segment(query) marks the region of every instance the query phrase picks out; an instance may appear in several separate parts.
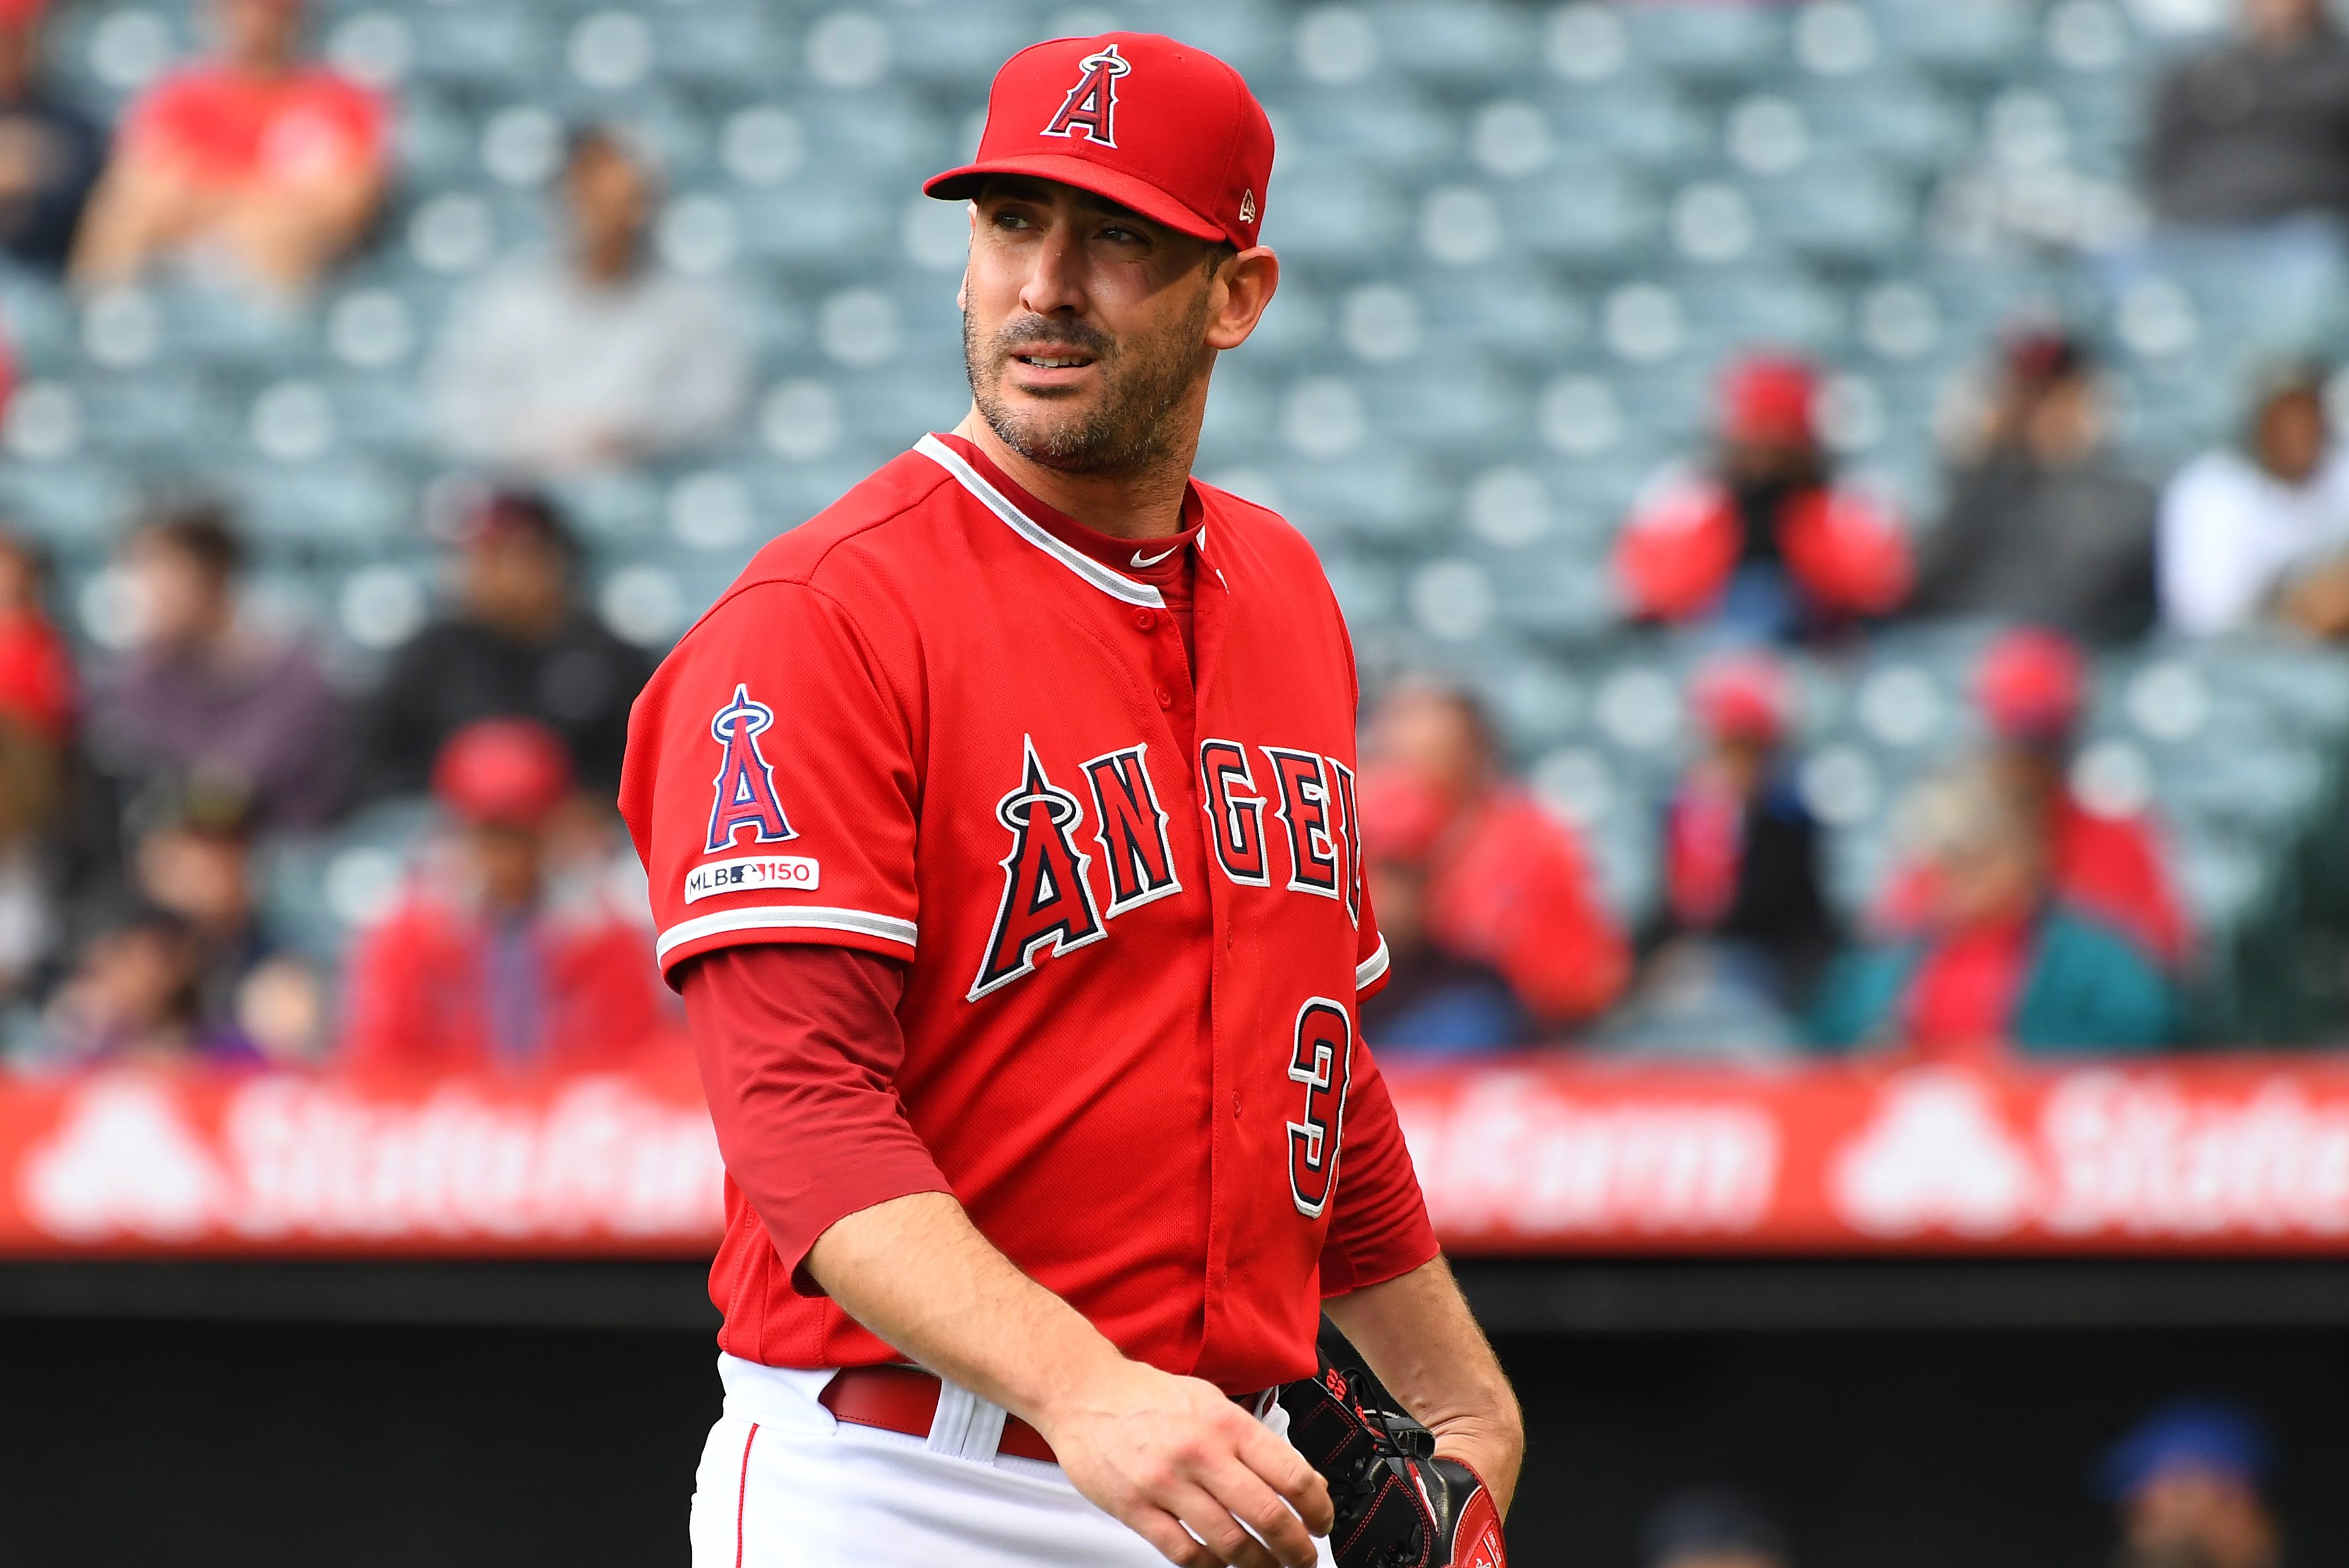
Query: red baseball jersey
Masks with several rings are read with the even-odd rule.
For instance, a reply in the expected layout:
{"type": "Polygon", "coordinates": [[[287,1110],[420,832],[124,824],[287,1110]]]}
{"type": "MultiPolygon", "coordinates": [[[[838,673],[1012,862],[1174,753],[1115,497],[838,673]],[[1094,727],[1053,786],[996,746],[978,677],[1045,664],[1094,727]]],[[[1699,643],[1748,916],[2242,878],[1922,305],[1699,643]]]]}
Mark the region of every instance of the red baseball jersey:
{"type": "MultiPolygon", "coordinates": [[[[1309,544],[1274,513],[1200,484],[1185,504],[1197,527],[1191,656],[1158,589],[1073,546],[966,442],[933,436],[765,550],[669,655],[635,706],[621,803],[648,872],[665,973],[728,944],[829,942],[907,961],[894,1092],[946,1181],[989,1240],[1134,1357],[1240,1391],[1312,1373],[1320,1295],[1406,1272],[1435,1250],[1392,1109],[1358,1031],[1357,1003],[1388,962],[1364,895],[1355,805],[1356,676],[1342,617],[1309,544]]],[[[712,1281],[730,1352],[777,1365],[819,1367],[895,1359],[895,1354],[794,1274],[729,1180],[729,1236],[712,1281]]]]}

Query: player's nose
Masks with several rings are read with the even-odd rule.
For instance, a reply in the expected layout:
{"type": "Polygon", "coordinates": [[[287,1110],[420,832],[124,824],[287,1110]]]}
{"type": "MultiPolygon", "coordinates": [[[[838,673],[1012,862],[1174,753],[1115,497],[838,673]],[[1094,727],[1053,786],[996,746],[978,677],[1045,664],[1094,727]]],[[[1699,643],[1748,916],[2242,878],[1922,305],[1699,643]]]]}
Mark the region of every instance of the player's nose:
{"type": "Polygon", "coordinates": [[[1030,267],[1021,287],[1020,303],[1024,308],[1037,315],[1049,316],[1060,312],[1081,310],[1085,298],[1082,286],[1083,242],[1074,225],[1055,222],[1039,243],[1030,248],[1030,267]]]}

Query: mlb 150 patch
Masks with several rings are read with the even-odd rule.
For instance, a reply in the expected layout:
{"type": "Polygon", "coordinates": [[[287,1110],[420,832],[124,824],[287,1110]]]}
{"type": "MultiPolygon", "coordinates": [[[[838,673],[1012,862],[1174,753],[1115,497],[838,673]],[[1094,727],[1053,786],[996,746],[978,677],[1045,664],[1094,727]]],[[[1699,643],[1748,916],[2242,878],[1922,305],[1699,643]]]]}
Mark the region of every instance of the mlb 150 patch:
{"type": "Polygon", "coordinates": [[[763,890],[816,891],[820,886],[820,864],[813,858],[792,856],[751,856],[709,861],[688,870],[684,882],[684,900],[688,903],[719,894],[763,890]]]}

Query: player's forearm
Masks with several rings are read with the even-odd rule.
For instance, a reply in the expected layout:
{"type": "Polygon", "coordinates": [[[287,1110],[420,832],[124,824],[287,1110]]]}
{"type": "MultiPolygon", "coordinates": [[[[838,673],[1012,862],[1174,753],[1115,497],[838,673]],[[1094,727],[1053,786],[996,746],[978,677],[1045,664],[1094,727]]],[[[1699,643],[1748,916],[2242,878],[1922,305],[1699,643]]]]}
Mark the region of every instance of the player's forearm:
{"type": "Polygon", "coordinates": [[[1030,1278],[980,1233],[951,1194],[926,1191],[890,1200],[842,1219],[824,1232],[808,1255],[807,1269],[839,1305],[888,1344],[944,1377],[1041,1426],[1048,1424],[1056,1398],[1125,1359],[1114,1346],[1068,1304],[1030,1278]]]}
{"type": "Polygon", "coordinates": [[[1504,1513],[1513,1495],[1524,1445],[1522,1417],[1514,1391],[1441,1256],[1401,1276],[1329,1300],[1325,1308],[1372,1371],[1410,1412],[1437,1434],[1439,1451],[1466,1460],[1476,1468],[1504,1513]]]}

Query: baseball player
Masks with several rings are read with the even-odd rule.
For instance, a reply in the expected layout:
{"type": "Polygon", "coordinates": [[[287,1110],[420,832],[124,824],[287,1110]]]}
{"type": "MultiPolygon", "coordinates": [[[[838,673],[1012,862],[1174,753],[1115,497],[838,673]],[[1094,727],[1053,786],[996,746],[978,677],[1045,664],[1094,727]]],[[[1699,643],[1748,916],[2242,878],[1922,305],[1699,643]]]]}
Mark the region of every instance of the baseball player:
{"type": "Polygon", "coordinates": [[[1275,514],[1189,479],[1215,360],[1246,342],[1276,291],[1278,261],[1257,242],[1274,151],[1267,116],[1228,65],[1164,37],[1123,33],[1030,47],[998,74],[978,160],[929,181],[927,194],[969,204],[971,244],[959,297],[974,408],[765,548],[665,662],[635,707],[621,802],[649,876],[663,971],[683,993],[728,1178],[726,1233],[712,1273],[727,1402],[701,1462],[690,1530],[698,1568],[994,1568],[1497,1563],[1522,1441],[1516,1401],[1440,1257],[1387,1090],[1358,1029],[1358,1003],[1385,972],[1355,820],[1356,679],[1346,627],[1310,548],[1275,514]],[[1324,1307],[1404,1410],[1383,1409],[1316,1353],[1324,1307]]]}

